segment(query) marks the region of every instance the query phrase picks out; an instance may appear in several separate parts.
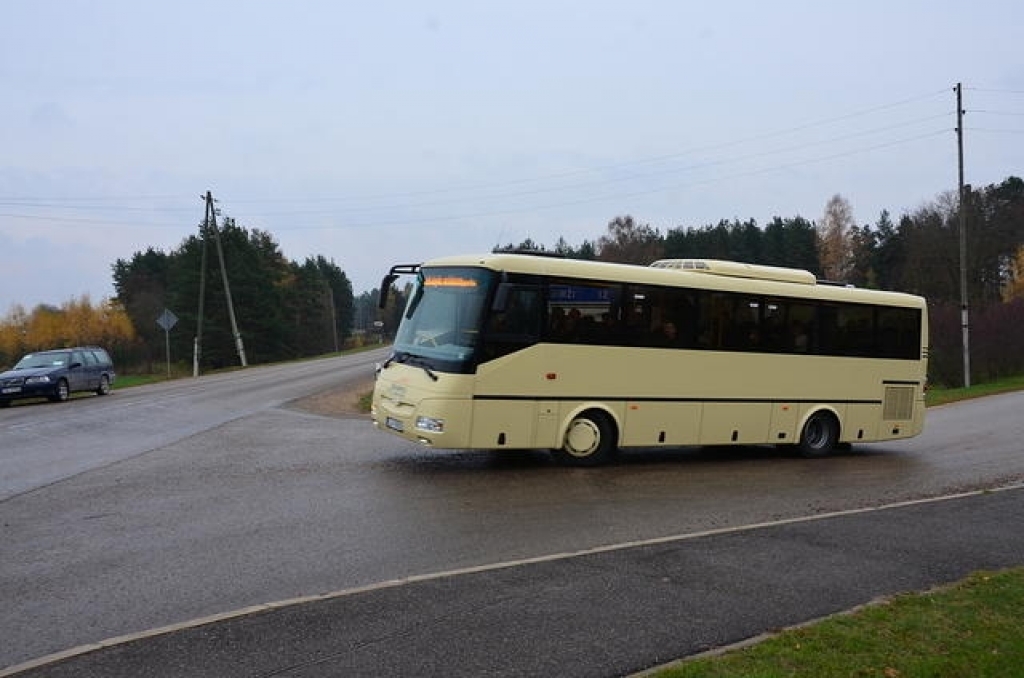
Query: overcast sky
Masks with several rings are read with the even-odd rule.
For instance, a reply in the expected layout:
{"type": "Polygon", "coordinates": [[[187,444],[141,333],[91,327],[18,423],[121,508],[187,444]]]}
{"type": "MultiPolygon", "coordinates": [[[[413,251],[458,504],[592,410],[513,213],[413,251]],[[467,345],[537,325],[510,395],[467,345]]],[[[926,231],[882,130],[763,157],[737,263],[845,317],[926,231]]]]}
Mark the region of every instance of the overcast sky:
{"type": "Polygon", "coordinates": [[[832,194],[846,197],[859,224],[874,223],[884,208],[898,218],[957,186],[954,85],[964,83],[966,181],[981,186],[1024,174],[1024,2],[1006,1],[718,2],[557,0],[406,2],[111,1],[7,0],[0,28],[0,312],[89,295],[95,303],[112,295],[111,264],[152,246],[169,252],[196,230],[205,210],[199,196],[211,190],[223,215],[272,234],[289,260],[324,254],[346,271],[357,293],[375,287],[389,266],[454,253],[480,252],[529,237],[551,247],[560,235],[573,245],[600,237],[613,217],[628,214],[661,230],[752,218],[762,225],[775,216],[819,219],[832,194]]]}

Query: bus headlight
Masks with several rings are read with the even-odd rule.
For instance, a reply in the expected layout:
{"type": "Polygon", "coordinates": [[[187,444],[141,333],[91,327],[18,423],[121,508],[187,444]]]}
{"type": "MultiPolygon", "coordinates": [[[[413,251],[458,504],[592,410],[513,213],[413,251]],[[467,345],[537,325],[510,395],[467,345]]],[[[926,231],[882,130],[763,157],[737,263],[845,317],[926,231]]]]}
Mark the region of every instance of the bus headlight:
{"type": "Polygon", "coordinates": [[[444,429],[444,420],[436,418],[422,416],[418,416],[416,420],[416,429],[433,433],[443,433],[444,429]]]}

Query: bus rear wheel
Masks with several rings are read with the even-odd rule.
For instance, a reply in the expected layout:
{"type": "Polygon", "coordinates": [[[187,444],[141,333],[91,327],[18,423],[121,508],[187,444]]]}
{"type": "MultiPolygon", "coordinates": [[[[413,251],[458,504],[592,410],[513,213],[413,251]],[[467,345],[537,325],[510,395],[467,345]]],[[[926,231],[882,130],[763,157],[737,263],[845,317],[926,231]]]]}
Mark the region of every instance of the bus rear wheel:
{"type": "Polygon", "coordinates": [[[615,427],[607,415],[599,411],[591,410],[577,415],[569,424],[564,435],[562,447],[552,451],[555,459],[562,465],[591,467],[605,464],[613,460],[617,449],[615,437],[615,427]]]}
{"type": "Polygon", "coordinates": [[[830,412],[820,411],[811,415],[804,426],[797,447],[800,455],[806,458],[811,458],[827,456],[835,450],[838,439],[838,424],[835,418],[830,412]]]}

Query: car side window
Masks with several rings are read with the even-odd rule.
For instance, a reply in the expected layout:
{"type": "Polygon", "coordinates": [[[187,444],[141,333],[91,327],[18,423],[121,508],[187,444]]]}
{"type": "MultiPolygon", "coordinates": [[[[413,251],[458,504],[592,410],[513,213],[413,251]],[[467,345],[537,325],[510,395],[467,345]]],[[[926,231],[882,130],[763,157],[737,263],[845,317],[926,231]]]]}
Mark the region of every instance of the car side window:
{"type": "Polygon", "coordinates": [[[91,351],[83,351],[82,354],[83,362],[85,366],[94,366],[98,364],[98,362],[93,352],[91,351]]]}

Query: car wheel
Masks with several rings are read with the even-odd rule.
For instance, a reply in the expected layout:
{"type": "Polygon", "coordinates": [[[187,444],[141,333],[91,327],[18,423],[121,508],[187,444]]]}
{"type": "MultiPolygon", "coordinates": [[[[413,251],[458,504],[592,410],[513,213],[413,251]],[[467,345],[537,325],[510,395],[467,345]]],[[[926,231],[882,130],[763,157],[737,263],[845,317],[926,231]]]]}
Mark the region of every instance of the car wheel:
{"type": "Polygon", "coordinates": [[[57,384],[56,390],[54,395],[50,396],[50,400],[54,402],[65,402],[69,400],[70,396],[70,390],[69,385],[66,379],[60,379],[57,384]]]}
{"type": "Polygon", "coordinates": [[[808,458],[827,456],[833,452],[836,446],[838,438],[838,426],[836,420],[832,414],[826,411],[820,411],[813,414],[804,425],[798,445],[798,449],[801,455],[808,458]]]}
{"type": "Polygon", "coordinates": [[[101,375],[100,382],[98,387],[95,391],[97,395],[101,396],[109,394],[110,390],[110,383],[108,375],[103,374],[105,375],[101,375]]]}
{"type": "Polygon", "coordinates": [[[596,466],[605,464],[613,460],[617,449],[614,424],[604,412],[592,410],[577,415],[570,423],[563,438],[563,446],[552,451],[554,458],[561,464],[569,466],[596,466]]]}

